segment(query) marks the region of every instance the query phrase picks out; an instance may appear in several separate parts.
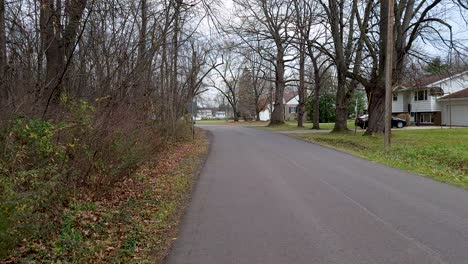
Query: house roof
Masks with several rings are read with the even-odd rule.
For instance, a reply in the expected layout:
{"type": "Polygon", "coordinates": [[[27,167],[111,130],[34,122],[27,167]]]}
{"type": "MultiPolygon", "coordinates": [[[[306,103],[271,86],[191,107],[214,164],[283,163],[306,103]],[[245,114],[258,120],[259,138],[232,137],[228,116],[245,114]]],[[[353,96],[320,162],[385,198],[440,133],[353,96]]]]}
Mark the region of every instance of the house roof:
{"type": "Polygon", "coordinates": [[[284,95],[284,99],[285,103],[287,103],[299,94],[296,92],[285,92],[284,95]]]}
{"type": "MultiPolygon", "coordinates": [[[[260,107],[261,111],[262,111],[266,110],[269,106],[270,102],[270,97],[266,95],[261,97],[258,103],[260,107]]],[[[298,95],[298,93],[297,92],[289,91],[285,91],[283,97],[283,99],[285,103],[286,104],[298,95]]],[[[274,93],[273,96],[274,98],[274,93]]]]}
{"type": "Polygon", "coordinates": [[[467,74],[468,74],[468,71],[460,71],[462,72],[453,73],[455,72],[450,72],[439,74],[429,76],[425,76],[411,81],[402,83],[399,87],[414,88],[418,88],[429,87],[445,80],[449,78],[452,78],[467,74]]]}
{"type": "Polygon", "coordinates": [[[467,98],[468,100],[468,88],[466,88],[464,89],[459,91],[443,97],[441,98],[440,99],[440,100],[453,99],[458,99],[467,98]]]}

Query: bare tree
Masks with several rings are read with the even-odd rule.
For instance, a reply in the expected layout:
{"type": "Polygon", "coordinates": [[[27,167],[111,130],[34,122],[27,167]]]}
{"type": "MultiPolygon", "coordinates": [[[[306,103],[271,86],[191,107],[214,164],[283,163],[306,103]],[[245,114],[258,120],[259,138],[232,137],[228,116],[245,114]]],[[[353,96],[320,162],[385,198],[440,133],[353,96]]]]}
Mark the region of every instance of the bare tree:
{"type": "MultiPolygon", "coordinates": [[[[337,81],[336,110],[336,121],[333,131],[340,132],[347,130],[348,106],[358,83],[357,81],[348,82],[348,72],[352,64],[354,73],[360,72],[362,58],[363,32],[359,32],[359,28],[355,25],[362,20],[367,21],[369,15],[366,11],[364,16],[360,17],[359,8],[360,1],[356,0],[349,1],[341,0],[328,0],[328,2],[320,1],[321,5],[325,12],[326,18],[326,22],[329,26],[334,52],[330,54],[325,44],[319,45],[320,50],[328,55],[332,59],[336,69],[337,81]]],[[[370,5],[371,0],[366,3],[370,5]]]]}
{"type": "Polygon", "coordinates": [[[293,0],[294,4],[296,23],[296,28],[297,32],[295,40],[297,41],[297,50],[299,54],[299,79],[298,92],[299,98],[297,122],[297,127],[304,127],[305,115],[306,112],[305,109],[307,97],[307,93],[305,76],[306,66],[307,42],[310,37],[310,32],[312,28],[313,10],[312,12],[311,5],[306,1],[293,0]]]}
{"type": "Polygon", "coordinates": [[[46,70],[46,78],[41,92],[42,102],[49,104],[52,98],[53,103],[57,103],[62,91],[62,82],[67,66],[72,59],[77,35],[82,17],[87,4],[87,0],[66,1],[64,8],[61,1],[45,0],[40,1],[41,7],[40,19],[41,31],[41,38],[47,63],[46,70]],[[65,16],[62,20],[62,13],[65,16]],[[65,25],[62,21],[66,21],[65,25]]]}
{"type": "Polygon", "coordinates": [[[219,56],[220,57],[215,59],[220,61],[219,66],[215,68],[216,74],[210,78],[210,82],[211,81],[210,85],[221,93],[225,97],[232,108],[235,122],[239,121],[239,85],[242,74],[242,62],[234,51],[231,44],[228,43],[223,46],[225,47],[220,47],[221,52],[219,56]]]}
{"type": "MultiPolygon", "coordinates": [[[[246,62],[247,68],[250,73],[251,79],[251,86],[253,97],[253,105],[254,103],[256,121],[260,121],[260,113],[265,107],[268,102],[267,98],[270,85],[271,82],[270,77],[268,74],[270,69],[265,66],[261,56],[256,52],[248,49],[242,53],[246,62]]],[[[263,50],[259,45],[258,50],[263,50]]]]}
{"type": "Polygon", "coordinates": [[[294,34],[290,29],[293,21],[291,17],[293,13],[293,2],[284,0],[233,0],[239,10],[238,15],[241,20],[241,24],[232,26],[233,29],[246,45],[251,46],[253,50],[257,50],[251,45],[257,41],[267,42],[269,47],[258,53],[268,62],[274,67],[275,77],[274,84],[275,82],[274,104],[273,111],[271,116],[270,125],[276,125],[284,123],[284,108],[283,97],[286,84],[285,75],[285,70],[286,64],[292,59],[285,59],[291,42],[290,41],[294,34]]]}
{"type": "Polygon", "coordinates": [[[324,58],[323,54],[318,50],[314,50],[312,42],[308,46],[308,51],[311,61],[312,66],[311,68],[313,77],[311,77],[313,85],[313,97],[314,95],[313,103],[313,118],[312,116],[313,125],[312,129],[320,129],[320,96],[322,89],[323,84],[327,75],[328,70],[332,65],[329,60],[324,58]]]}

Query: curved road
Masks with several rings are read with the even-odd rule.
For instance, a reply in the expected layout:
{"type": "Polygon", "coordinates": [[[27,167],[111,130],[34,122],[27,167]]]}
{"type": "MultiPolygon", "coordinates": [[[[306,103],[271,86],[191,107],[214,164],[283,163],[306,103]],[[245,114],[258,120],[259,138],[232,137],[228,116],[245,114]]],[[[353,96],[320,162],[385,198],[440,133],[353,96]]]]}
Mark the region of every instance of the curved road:
{"type": "Polygon", "coordinates": [[[274,133],[249,128],[229,126],[206,126],[213,134],[212,150],[200,177],[178,238],[168,258],[168,263],[180,264],[277,263],[341,263],[345,264],[416,263],[468,263],[468,191],[367,161],[353,156],[274,133]]]}

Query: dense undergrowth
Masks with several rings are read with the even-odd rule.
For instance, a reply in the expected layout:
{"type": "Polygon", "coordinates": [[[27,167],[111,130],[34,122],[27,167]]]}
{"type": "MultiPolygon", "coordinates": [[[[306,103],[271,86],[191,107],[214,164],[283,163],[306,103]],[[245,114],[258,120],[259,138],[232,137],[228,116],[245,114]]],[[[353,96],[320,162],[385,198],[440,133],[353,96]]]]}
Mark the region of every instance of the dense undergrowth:
{"type": "MultiPolygon", "coordinates": [[[[109,195],[115,187],[129,178],[135,170],[150,159],[154,161],[179,141],[188,138],[189,129],[182,120],[173,131],[178,132],[168,137],[160,126],[137,116],[122,116],[123,111],[107,108],[97,109],[85,100],[63,102],[63,111],[57,117],[45,119],[27,116],[14,116],[1,128],[0,149],[0,260],[17,253],[20,247],[26,255],[33,245],[62,235],[61,242],[78,240],[83,234],[74,232],[70,223],[74,221],[67,212],[78,204],[83,207],[83,201],[87,201],[92,205],[96,201],[109,195]]],[[[75,245],[68,243],[57,244],[57,254],[75,245]]]]}

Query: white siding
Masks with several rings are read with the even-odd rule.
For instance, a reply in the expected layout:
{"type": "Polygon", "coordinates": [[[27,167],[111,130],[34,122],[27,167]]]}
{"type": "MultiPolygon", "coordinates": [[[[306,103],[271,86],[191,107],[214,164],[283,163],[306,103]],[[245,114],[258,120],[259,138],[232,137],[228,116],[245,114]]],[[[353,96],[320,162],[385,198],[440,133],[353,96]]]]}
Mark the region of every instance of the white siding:
{"type": "MultiPolygon", "coordinates": [[[[451,117],[452,125],[457,126],[468,126],[468,99],[464,100],[453,100],[450,104],[452,106],[451,117]]],[[[450,125],[450,110],[449,103],[448,101],[445,101],[441,103],[442,113],[442,124],[445,125],[450,125]]]]}
{"type": "Polygon", "coordinates": [[[267,108],[267,110],[261,111],[259,117],[260,115],[260,120],[263,121],[269,121],[270,119],[270,112],[267,108]]]}
{"type": "Polygon", "coordinates": [[[435,101],[436,99],[430,95],[428,91],[428,99],[423,101],[416,101],[414,100],[415,92],[411,92],[411,99],[410,103],[412,106],[412,112],[431,112],[436,111],[438,110],[434,110],[435,101]]]}
{"type": "Polygon", "coordinates": [[[442,110],[440,104],[437,100],[439,97],[435,96],[431,96],[429,93],[428,98],[429,101],[430,99],[431,107],[432,111],[430,112],[435,112],[440,111],[442,110]]]}
{"type": "Polygon", "coordinates": [[[404,94],[402,93],[397,93],[398,99],[397,101],[393,101],[393,97],[392,100],[392,112],[395,113],[400,113],[405,112],[404,107],[404,103],[403,97],[404,99],[404,94]]]}

